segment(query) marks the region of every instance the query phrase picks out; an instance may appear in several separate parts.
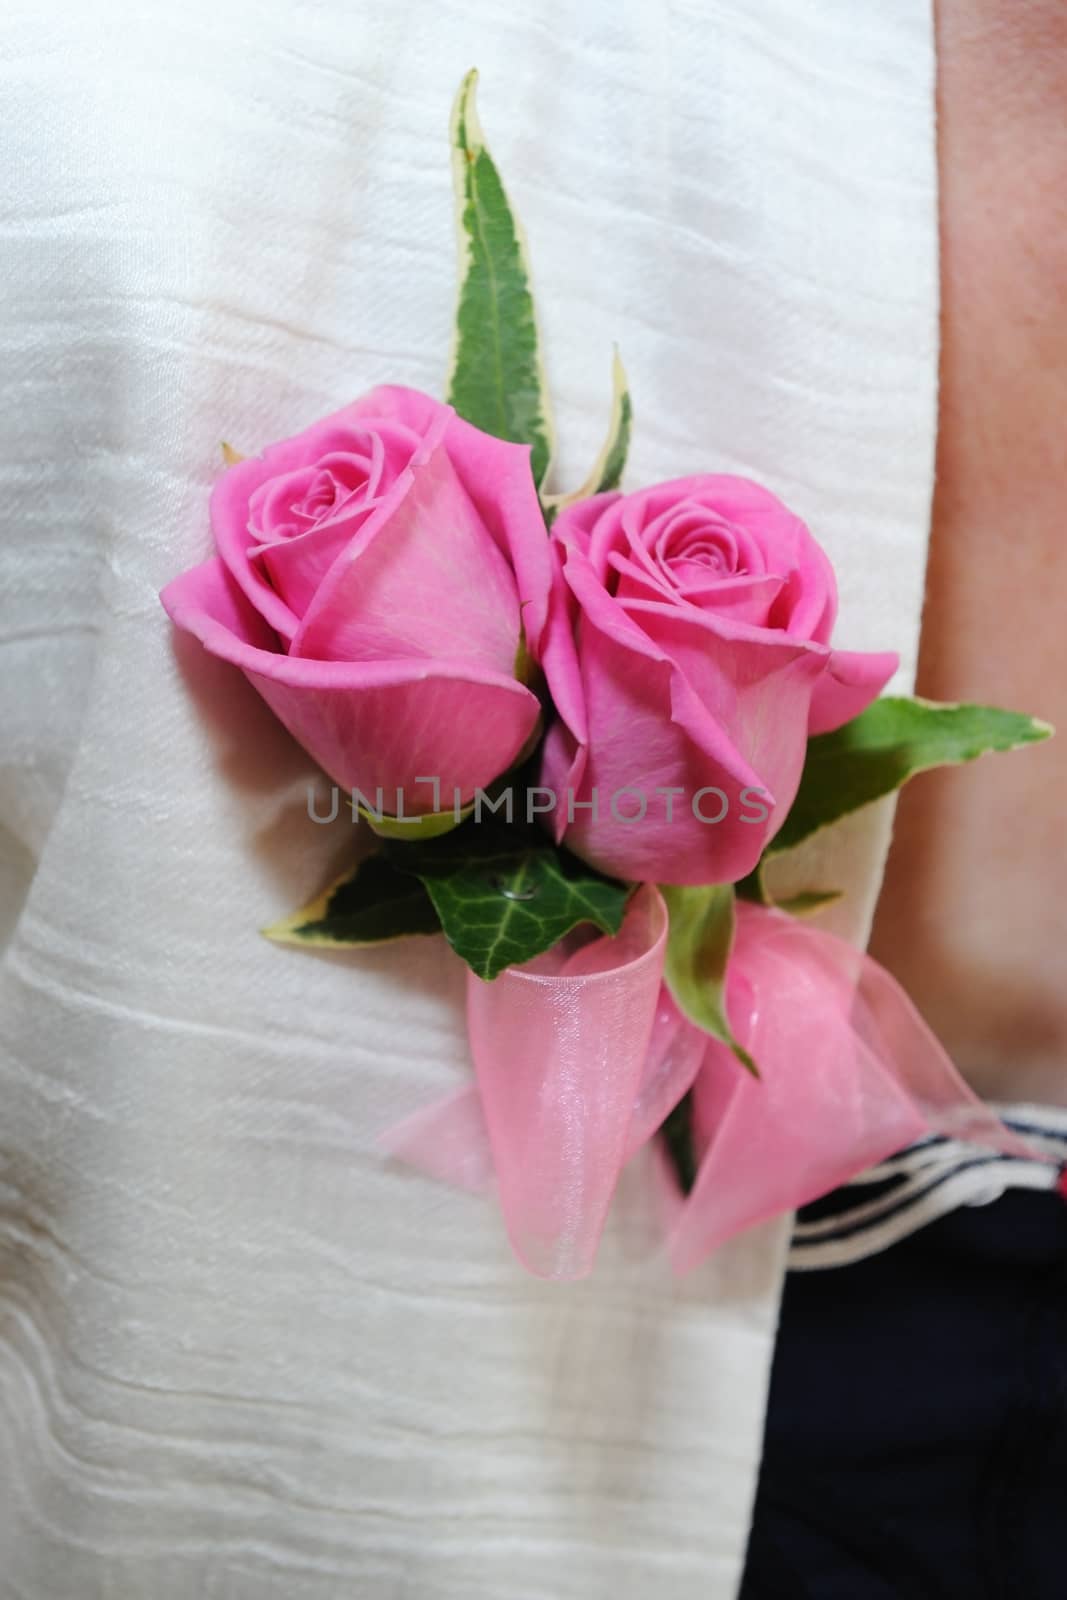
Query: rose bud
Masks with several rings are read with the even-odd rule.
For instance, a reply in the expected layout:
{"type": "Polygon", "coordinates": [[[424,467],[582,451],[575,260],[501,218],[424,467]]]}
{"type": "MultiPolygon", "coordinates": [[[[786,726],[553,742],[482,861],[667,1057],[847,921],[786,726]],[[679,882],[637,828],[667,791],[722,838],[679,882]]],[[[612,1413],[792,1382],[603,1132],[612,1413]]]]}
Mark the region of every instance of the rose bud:
{"type": "Polygon", "coordinates": [[[736,881],[748,873],[783,822],[797,790],[809,734],[828,731],[857,715],[879,692],[897,666],[896,655],[838,652],[829,645],[838,603],[831,562],[802,523],[772,493],[740,477],[695,475],[629,495],[605,494],[568,508],[555,523],[553,543],[558,572],[544,648],[544,671],[560,717],[548,732],[540,782],[558,797],[552,821],[555,835],[592,865],[626,879],[688,884],[736,881]]]}
{"type": "Polygon", "coordinates": [[[538,662],[551,572],[548,542],[529,463],[529,448],[488,436],[458,418],[451,409],[414,390],[386,386],[224,473],[211,498],[211,519],[218,555],[170,582],[160,598],[175,624],[195,635],[210,652],[240,668],[293,736],[340,786],[358,789],[372,807],[381,789],[386,810],[411,816],[435,809],[429,779],[437,779],[443,810],[492,782],[513,764],[537,731],[541,708],[536,696],[516,675],[518,662],[538,662]]]}

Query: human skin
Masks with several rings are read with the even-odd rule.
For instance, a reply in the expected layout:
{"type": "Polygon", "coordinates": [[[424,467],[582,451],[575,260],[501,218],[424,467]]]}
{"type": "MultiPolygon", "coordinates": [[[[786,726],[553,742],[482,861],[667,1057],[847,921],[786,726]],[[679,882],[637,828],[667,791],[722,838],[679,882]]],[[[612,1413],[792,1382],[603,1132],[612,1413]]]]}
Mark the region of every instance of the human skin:
{"type": "Polygon", "coordinates": [[[939,0],[937,16],[942,269],[941,391],[935,498],[917,692],[938,700],[972,700],[1025,710],[1060,727],[1060,736],[1042,746],[919,778],[903,795],[871,949],[899,977],[969,1080],[986,1096],[1067,1104],[1067,225],[1067,9],[1062,0],[939,0]]]}

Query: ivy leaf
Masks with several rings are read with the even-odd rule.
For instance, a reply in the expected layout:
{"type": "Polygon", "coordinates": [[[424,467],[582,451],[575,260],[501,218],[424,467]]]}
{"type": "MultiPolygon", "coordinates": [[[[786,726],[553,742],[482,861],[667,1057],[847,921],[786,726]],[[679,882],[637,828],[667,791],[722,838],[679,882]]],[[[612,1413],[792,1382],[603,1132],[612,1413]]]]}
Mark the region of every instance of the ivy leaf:
{"type": "Polygon", "coordinates": [[[580,488],[566,495],[543,496],[543,502],[550,519],[569,506],[598,494],[617,489],[623,477],[632,433],[633,411],[626,373],[616,347],[613,363],[613,401],[607,434],[600,453],[589,475],[580,488]]]}
{"type": "Polygon", "coordinates": [[[440,924],[431,900],[418,880],[398,870],[383,854],[375,854],[361,861],[357,867],[296,913],[262,930],[274,942],[315,947],[339,947],[368,945],[417,934],[438,933],[440,924]]]}
{"type": "Polygon", "coordinates": [[[510,965],[520,965],[549,949],[580,924],[591,924],[607,935],[618,933],[632,886],[604,877],[532,829],[491,829],[482,824],[472,824],[435,842],[395,850],[393,859],[424,884],[449,943],[478,976],[489,981],[510,965]]]}
{"type": "Polygon", "coordinates": [[[725,1010],[725,988],[726,972],[734,937],[735,899],[733,885],[661,886],[670,916],[664,978],[676,1003],[690,1021],[728,1046],[746,1070],[759,1077],[755,1062],[734,1037],[725,1010]]]}
{"type": "Polygon", "coordinates": [[[1048,738],[1054,730],[1046,723],[1020,713],[969,704],[943,704],[921,699],[888,697],[875,700],[863,713],[837,730],[810,738],[798,793],[784,825],[765,851],[769,857],[789,849],[840,818],[898,789],[915,774],[938,766],[963,763],[989,752],[1005,752],[1048,738]]]}
{"type": "Polygon", "coordinates": [[[451,134],[460,259],[460,284],[447,397],[459,415],[492,436],[532,446],[531,467],[538,486],[547,474],[555,444],[549,397],[540,354],[537,323],[524,235],[511,207],[497,168],[485,146],[475,106],[476,70],[464,77],[453,108],[451,134]]]}

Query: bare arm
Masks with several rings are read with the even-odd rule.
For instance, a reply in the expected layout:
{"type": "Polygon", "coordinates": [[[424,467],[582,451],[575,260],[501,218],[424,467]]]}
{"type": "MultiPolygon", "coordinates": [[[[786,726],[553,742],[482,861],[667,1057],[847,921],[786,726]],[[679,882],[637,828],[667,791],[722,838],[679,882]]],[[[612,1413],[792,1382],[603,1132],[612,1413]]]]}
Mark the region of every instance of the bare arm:
{"type": "Polygon", "coordinates": [[[1057,724],[1061,734],[1046,746],[920,779],[903,797],[872,949],[901,978],[962,1069],[985,1094],[1067,1102],[1067,7],[1062,0],[939,0],[938,14],[943,336],[937,482],[918,692],[942,700],[972,699],[1025,710],[1057,724]]]}

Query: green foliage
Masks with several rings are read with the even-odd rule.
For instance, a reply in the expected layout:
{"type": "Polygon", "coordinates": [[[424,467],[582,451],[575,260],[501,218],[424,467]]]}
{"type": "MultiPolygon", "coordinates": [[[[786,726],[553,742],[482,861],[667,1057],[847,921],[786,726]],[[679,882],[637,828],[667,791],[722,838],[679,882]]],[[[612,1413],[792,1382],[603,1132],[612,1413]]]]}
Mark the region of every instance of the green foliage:
{"type": "Polygon", "coordinates": [[[732,885],[707,886],[661,886],[670,918],[664,978],[678,1006],[691,1022],[730,1047],[743,1066],[758,1077],[757,1065],[734,1038],[725,1010],[726,971],[733,942],[735,918],[735,893],[732,885]]]}
{"type": "Polygon", "coordinates": [[[470,71],[463,80],[454,105],[451,132],[460,257],[460,281],[448,398],[460,416],[494,437],[531,445],[533,478],[539,486],[548,472],[554,445],[554,432],[543,366],[524,235],[513,212],[497,168],[485,146],[475,107],[476,71],[470,71]]]}
{"type": "Polygon", "coordinates": [[[784,824],[766,852],[769,857],[794,847],[822,828],[896,790],[916,774],[935,767],[966,762],[989,752],[1003,752],[1046,739],[1053,731],[1048,724],[1019,713],[978,705],[937,703],[916,698],[888,697],[875,700],[863,713],[839,729],[810,739],[798,794],[784,824]]]}

